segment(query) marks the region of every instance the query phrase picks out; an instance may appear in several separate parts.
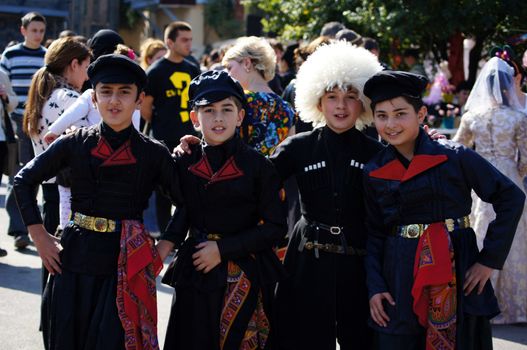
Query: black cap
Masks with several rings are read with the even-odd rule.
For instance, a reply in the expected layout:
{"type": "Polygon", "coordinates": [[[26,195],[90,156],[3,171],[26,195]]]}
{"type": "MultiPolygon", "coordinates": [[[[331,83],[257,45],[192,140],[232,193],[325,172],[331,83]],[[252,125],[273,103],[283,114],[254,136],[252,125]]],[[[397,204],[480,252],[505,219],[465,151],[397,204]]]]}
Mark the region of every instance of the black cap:
{"type": "Polygon", "coordinates": [[[422,95],[428,84],[428,79],[424,76],[402,71],[397,71],[385,70],[376,74],[367,81],[364,87],[364,95],[370,99],[372,104],[374,104],[401,96],[417,99],[421,99],[422,95]]]}
{"type": "Polygon", "coordinates": [[[147,78],[143,69],[134,61],[124,55],[116,54],[102,55],[88,67],[88,75],[94,89],[99,82],[106,83],[131,84],[136,84],[140,92],[146,84],[147,78]]]}
{"type": "Polygon", "coordinates": [[[203,73],[193,79],[190,84],[189,91],[189,98],[191,108],[195,106],[202,106],[217,102],[229,97],[235,97],[242,103],[244,109],[247,104],[244,91],[239,82],[231,77],[226,71],[211,70],[203,73]]]}
{"type": "Polygon", "coordinates": [[[89,39],[87,44],[91,48],[93,55],[95,59],[103,55],[111,54],[115,51],[118,44],[124,44],[122,37],[116,32],[110,29],[102,29],[95,33],[93,37],[89,39]]]}

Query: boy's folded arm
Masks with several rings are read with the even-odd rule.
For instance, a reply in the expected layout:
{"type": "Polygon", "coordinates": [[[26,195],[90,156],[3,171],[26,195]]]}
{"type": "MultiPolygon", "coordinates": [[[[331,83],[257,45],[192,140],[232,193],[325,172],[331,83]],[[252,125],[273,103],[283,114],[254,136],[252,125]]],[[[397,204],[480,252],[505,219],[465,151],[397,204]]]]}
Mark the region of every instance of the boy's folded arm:
{"type": "Polygon", "coordinates": [[[189,222],[187,214],[187,210],[184,205],[180,205],[175,209],[173,214],[166,228],[160,228],[161,232],[160,240],[165,240],[169,241],[173,243],[176,249],[180,247],[183,242],[186,238],[189,228],[189,222]]]}
{"type": "Polygon", "coordinates": [[[489,224],[484,241],[484,246],[479,255],[478,262],[488,267],[501,270],[511,247],[518,223],[523,212],[525,197],[524,192],[508,178],[478,154],[469,149],[465,149],[462,163],[465,174],[465,178],[476,193],[483,201],[491,203],[496,214],[496,218],[489,224]]]}
{"type": "Polygon", "coordinates": [[[281,194],[283,194],[283,188],[276,172],[270,161],[265,160],[265,165],[259,170],[259,198],[258,211],[260,223],[231,237],[225,237],[218,241],[218,247],[223,261],[241,257],[267,249],[275,247],[287,233],[287,228],[286,217],[287,211],[285,199],[281,194]]]}
{"type": "Polygon", "coordinates": [[[36,189],[41,183],[55,176],[62,169],[66,166],[66,160],[69,156],[69,152],[73,146],[69,143],[72,137],[66,137],[55,142],[44,152],[34,158],[21,169],[14,179],[14,190],[16,198],[22,218],[26,226],[34,224],[38,224],[42,223],[42,217],[37,204],[36,189]]]}
{"type": "Polygon", "coordinates": [[[251,253],[255,253],[274,247],[286,233],[287,227],[285,223],[282,224],[267,222],[252,228],[241,232],[234,236],[225,237],[218,241],[217,242],[222,260],[230,260],[250,255],[251,253]]]}

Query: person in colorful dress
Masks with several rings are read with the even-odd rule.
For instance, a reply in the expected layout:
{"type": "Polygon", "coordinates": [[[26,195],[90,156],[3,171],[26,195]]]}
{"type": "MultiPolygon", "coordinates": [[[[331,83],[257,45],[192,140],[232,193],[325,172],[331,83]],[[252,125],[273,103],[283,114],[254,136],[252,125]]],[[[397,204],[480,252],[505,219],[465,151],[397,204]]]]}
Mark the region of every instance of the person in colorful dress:
{"type": "Polygon", "coordinates": [[[45,340],[46,350],[88,349],[103,350],[159,349],[157,338],[157,313],[155,279],[162,267],[160,257],[142,223],[142,215],[152,191],[158,186],[164,189],[176,204],[182,207],[182,198],[175,164],[169,151],[164,145],[137,132],[132,125],[132,114],[140,105],[144,97],[142,90],[146,83],[146,74],[140,66],[124,55],[102,55],[88,67],[88,76],[95,90],[93,100],[101,114],[102,123],[86,128],[82,128],[55,141],[46,150],[31,161],[15,176],[14,187],[21,214],[45,267],[52,275],[44,293],[44,303],[50,305],[42,318],[49,332],[45,340]],[[67,167],[71,168],[71,218],[60,239],[49,234],[44,227],[34,193],[35,186],[67,167]]]}
{"type": "Polygon", "coordinates": [[[240,39],[224,55],[222,63],[232,77],[239,81],[245,91],[248,105],[246,115],[240,129],[241,137],[252,147],[260,153],[267,156],[272,154],[277,145],[288,136],[295,120],[295,114],[293,109],[278,95],[273,92],[267,83],[275,76],[276,60],[275,52],[265,39],[254,37],[245,37],[240,39]]]}
{"type": "MultiPolygon", "coordinates": [[[[521,76],[519,65],[512,61],[493,56],[484,66],[467,101],[466,107],[467,111],[462,117],[460,126],[454,139],[468,147],[476,146],[476,151],[512,180],[518,187],[523,188],[523,180],[527,173],[527,117],[521,112],[522,107],[517,98],[515,82],[517,76],[521,76]]],[[[495,324],[527,323],[527,264],[527,216],[524,208],[510,253],[502,269],[493,273],[492,280],[502,313],[491,321],[495,324]]],[[[475,197],[471,218],[473,222],[479,247],[483,247],[489,225],[496,217],[496,209],[486,200],[475,197]]]]}
{"type": "Polygon", "coordinates": [[[272,304],[275,285],[286,274],[273,248],[286,234],[285,200],[280,180],[271,162],[244,143],[235,131],[242,125],[246,103],[243,87],[223,71],[207,71],[191,81],[189,92],[192,109],[190,116],[194,125],[200,128],[203,135],[202,143],[193,145],[191,154],[184,154],[176,160],[187,215],[182,211],[173,218],[166,233],[160,237],[158,248],[164,258],[175,246],[178,250],[177,256],[162,280],[175,288],[175,301],[172,306],[164,346],[164,350],[269,349],[268,336],[274,324],[272,318],[272,304]]]}
{"type": "Polygon", "coordinates": [[[379,349],[403,350],[440,349],[492,349],[492,339],[489,319],[499,313],[498,304],[489,279],[493,270],[502,268],[510,249],[518,222],[522,214],[525,198],[523,191],[496,168],[472,150],[451,141],[432,141],[420,126],[427,114],[421,96],[428,82],[426,78],[416,74],[394,71],[384,71],[373,76],[365,85],[364,92],[370,99],[377,131],[390,145],[364,166],[364,186],[367,215],[366,219],[368,234],[366,264],[372,326],[375,330],[379,349]],[[479,251],[469,217],[472,202],[471,193],[473,189],[481,199],[492,204],[498,215],[487,227],[483,249],[479,251]]]}

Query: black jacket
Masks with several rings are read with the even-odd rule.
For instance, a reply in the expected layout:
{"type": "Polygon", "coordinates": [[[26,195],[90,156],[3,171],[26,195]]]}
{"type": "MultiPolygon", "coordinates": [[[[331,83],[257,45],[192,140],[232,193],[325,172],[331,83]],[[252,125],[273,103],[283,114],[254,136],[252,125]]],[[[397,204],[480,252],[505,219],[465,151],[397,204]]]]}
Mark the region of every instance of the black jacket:
{"type": "Polygon", "coordinates": [[[379,329],[383,332],[403,334],[413,334],[420,328],[412,311],[412,299],[409,291],[413,283],[413,268],[417,239],[407,239],[392,234],[395,225],[424,224],[459,218],[469,215],[471,211],[471,193],[473,189],[481,199],[492,204],[497,215],[495,220],[489,224],[482,252],[478,252],[474,231],[470,228],[454,230],[451,235],[455,253],[460,317],[463,313],[492,316],[500,312],[489,281],[481,296],[474,291],[467,298],[461,294],[465,272],[476,262],[498,270],[503,266],[513,240],[517,224],[523,211],[525,195],[515,184],[475,152],[451,141],[433,141],[421,130],[415,146],[415,155],[407,169],[403,166],[394,147],[389,146],[375,157],[366,165],[364,175],[365,199],[367,214],[368,241],[366,262],[367,280],[370,297],[381,292],[390,292],[395,299],[396,307],[386,306],[391,320],[387,328],[379,329]]]}
{"type": "MultiPolygon", "coordinates": [[[[147,206],[149,198],[155,186],[160,186],[169,194],[175,204],[182,204],[182,198],[175,163],[168,149],[162,144],[139,133],[132,127],[128,130],[131,154],[137,161],[133,164],[110,166],[100,166],[104,161],[93,156],[92,152],[97,145],[101,136],[102,123],[88,128],[83,128],[56,141],[44,152],[27,164],[14,178],[14,188],[18,204],[26,226],[43,222],[32,190],[42,182],[54,176],[61,170],[67,167],[71,167],[71,208],[73,212],[79,212],[86,215],[116,219],[141,219],[143,211],[147,206]]],[[[113,132],[110,128],[106,127],[107,133],[113,132]]],[[[107,135],[108,139],[114,135],[107,135]]]]}
{"type": "Polygon", "coordinates": [[[191,155],[186,154],[176,160],[184,198],[186,213],[175,214],[162,238],[174,242],[179,250],[174,269],[165,281],[172,285],[184,285],[189,283],[199,288],[213,289],[227,285],[227,260],[235,261],[244,271],[248,271],[247,265],[257,264],[257,271],[260,284],[272,284],[283,276],[282,267],[272,249],[286,235],[286,211],[284,198],[279,197],[282,191],[281,182],[271,162],[245,144],[236,136],[223,144],[215,147],[198,145],[193,147],[191,155]],[[221,264],[207,274],[195,271],[191,256],[195,251],[194,247],[200,240],[206,240],[207,234],[221,235],[218,245],[222,260],[221,264]],[[190,227],[190,236],[186,236],[190,227]]]}

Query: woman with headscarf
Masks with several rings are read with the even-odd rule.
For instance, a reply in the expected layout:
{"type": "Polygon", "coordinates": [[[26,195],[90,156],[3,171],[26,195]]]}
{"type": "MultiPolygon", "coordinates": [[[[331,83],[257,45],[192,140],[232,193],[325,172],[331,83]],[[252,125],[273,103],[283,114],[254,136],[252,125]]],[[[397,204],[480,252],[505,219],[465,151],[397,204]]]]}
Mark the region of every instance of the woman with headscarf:
{"type": "MultiPolygon", "coordinates": [[[[466,105],[467,112],[462,117],[460,126],[453,140],[468,146],[476,145],[476,151],[523,189],[522,180],[527,173],[527,118],[520,112],[521,108],[515,88],[514,77],[518,74],[519,66],[506,58],[493,57],[484,66],[471,92],[466,105]]],[[[502,313],[492,320],[496,324],[505,324],[527,322],[527,217],[524,212],[518,226],[509,255],[502,270],[493,273],[492,280],[502,313]]],[[[478,240],[478,244],[481,248],[489,224],[495,217],[495,212],[491,205],[474,196],[471,218],[478,240]]]]}

